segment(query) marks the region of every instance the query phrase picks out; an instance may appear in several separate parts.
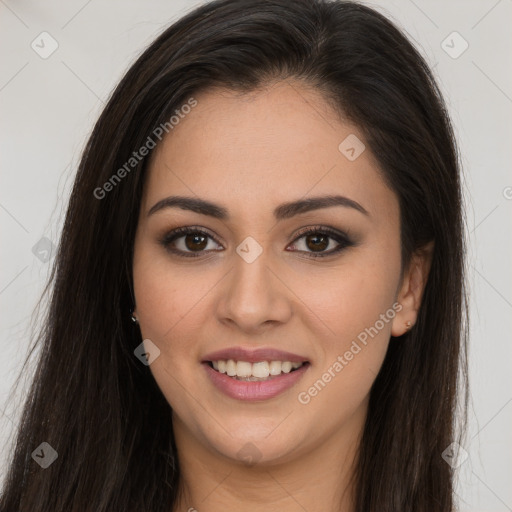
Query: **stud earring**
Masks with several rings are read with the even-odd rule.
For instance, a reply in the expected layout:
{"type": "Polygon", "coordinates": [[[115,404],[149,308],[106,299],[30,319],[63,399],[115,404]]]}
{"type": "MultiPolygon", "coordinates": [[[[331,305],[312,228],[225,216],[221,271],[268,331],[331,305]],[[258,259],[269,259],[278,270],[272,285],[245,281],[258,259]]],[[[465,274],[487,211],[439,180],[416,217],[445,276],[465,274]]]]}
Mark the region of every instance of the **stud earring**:
{"type": "Polygon", "coordinates": [[[410,330],[410,329],[412,325],[411,321],[407,321],[406,324],[406,329],[407,331],[410,330]]]}
{"type": "Polygon", "coordinates": [[[131,318],[132,322],[135,322],[133,323],[138,324],[138,320],[135,316],[133,312],[131,312],[131,318]]]}

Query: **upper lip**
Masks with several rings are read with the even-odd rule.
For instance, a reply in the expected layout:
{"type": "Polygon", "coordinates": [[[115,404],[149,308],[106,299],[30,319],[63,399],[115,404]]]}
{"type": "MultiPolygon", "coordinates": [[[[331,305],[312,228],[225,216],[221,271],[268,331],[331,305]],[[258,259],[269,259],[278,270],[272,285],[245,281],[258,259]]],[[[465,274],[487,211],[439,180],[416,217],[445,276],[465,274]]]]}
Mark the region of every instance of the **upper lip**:
{"type": "Polygon", "coordinates": [[[308,362],[307,358],[300,355],[272,348],[264,348],[250,349],[239,346],[237,347],[232,347],[210,353],[203,357],[203,362],[226,360],[244,361],[254,363],[264,361],[271,361],[308,362]]]}

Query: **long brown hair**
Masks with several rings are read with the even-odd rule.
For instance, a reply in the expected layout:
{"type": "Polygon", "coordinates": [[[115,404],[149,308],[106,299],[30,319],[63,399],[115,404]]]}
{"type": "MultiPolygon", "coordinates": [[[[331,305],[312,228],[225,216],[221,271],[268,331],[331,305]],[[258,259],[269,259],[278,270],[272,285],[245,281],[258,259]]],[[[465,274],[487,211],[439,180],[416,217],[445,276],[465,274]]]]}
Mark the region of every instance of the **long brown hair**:
{"type": "Polygon", "coordinates": [[[148,158],[144,157],[126,168],[126,164],[162,123],[199,91],[218,85],[247,93],[272,80],[298,78],[318,89],[341,115],[357,124],[380,165],[385,179],[400,199],[402,262],[405,266],[414,251],[433,239],[435,246],[432,264],[416,326],[405,335],[392,341],[382,367],[373,385],[355,475],[355,512],[447,512],[453,510],[453,470],[441,453],[464,432],[456,428],[457,404],[461,405],[460,425],[465,426],[467,405],[466,316],[463,214],[458,153],[443,99],[426,62],[398,28],[375,10],[353,2],[318,0],[219,0],[199,6],[166,29],[133,64],[110,97],[85,147],[72,192],[51,279],[49,309],[37,340],[40,350],[33,382],[23,410],[0,503],[0,512],[139,511],[166,511],[176,502],[180,473],[172,431],[171,410],[148,369],[135,358],[133,351],[141,343],[140,332],[131,324],[129,312],[132,306],[132,251],[148,158]],[[44,441],[57,451],[58,459],[43,471],[30,455],[44,441]],[[126,172],[119,181],[111,179],[124,166],[126,172]]]}

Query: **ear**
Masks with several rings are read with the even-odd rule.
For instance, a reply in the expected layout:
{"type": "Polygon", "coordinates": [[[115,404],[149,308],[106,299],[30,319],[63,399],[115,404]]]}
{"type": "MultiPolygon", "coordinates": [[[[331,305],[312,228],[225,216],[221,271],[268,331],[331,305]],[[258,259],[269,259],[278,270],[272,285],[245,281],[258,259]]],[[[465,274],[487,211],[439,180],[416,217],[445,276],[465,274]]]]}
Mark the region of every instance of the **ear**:
{"type": "Polygon", "coordinates": [[[401,304],[402,308],[395,316],[392,324],[391,335],[395,337],[401,336],[409,330],[416,322],[424,291],[430,270],[434,248],[434,242],[431,241],[413,254],[407,269],[404,272],[399,292],[398,291],[397,302],[401,304]]]}

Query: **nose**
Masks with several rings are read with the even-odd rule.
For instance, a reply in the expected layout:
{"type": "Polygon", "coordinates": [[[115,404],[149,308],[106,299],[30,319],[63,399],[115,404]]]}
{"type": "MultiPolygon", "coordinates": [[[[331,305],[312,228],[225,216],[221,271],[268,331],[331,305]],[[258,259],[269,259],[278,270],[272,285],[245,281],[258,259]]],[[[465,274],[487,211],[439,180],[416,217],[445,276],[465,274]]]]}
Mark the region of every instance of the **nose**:
{"type": "Polygon", "coordinates": [[[256,260],[250,263],[237,255],[235,256],[234,267],[228,274],[221,290],[216,312],[220,323],[235,325],[242,331],[254,334],[263,332],[272,325],[276,326],[288,322],[292,314],[292,293],[279,275],[279,271],[271,269],[264,251],[256,260]]]}

